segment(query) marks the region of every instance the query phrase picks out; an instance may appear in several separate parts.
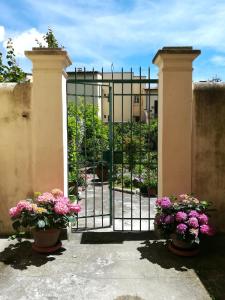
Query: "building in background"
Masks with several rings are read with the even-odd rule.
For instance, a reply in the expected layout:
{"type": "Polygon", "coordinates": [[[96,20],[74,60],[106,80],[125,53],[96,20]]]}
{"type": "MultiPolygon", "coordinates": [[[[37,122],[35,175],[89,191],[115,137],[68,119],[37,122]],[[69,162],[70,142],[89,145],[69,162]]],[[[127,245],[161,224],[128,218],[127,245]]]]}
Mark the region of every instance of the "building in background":
{"type": "Polygon", "coordinates": [[[84,71],[78,68],[76,72],[68,72],[67,94],[69,102],[73,102],[78,104],[82,101],[87,104],[97,105],[98,109],[98,115],[104,122],[108,122],[110,113],[109,102],[110,92],[109,83],[111,79],[116,81],[112,84],[111,82],[111,91],[113,96],[112,115],[112,122],[129,122],[131,121],[148,123],[149,118],[157,117],[158,111],[158,88],[156,84],[154,87],[150,88],[145,83],[139,82],[135,82],[135,79],[146,79],[146,76],[137,76],[130,72],[110,72],[84,71]]]}

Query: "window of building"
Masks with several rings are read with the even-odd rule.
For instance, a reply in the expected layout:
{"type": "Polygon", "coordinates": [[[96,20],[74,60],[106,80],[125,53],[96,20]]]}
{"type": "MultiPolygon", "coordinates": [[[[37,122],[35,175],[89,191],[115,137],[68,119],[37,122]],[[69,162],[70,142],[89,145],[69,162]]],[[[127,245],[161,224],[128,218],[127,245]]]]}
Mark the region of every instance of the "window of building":
{"type": "Polygon", "coordinates": [[[134,103],[139,103],[140,101],[140,96],[138,95],[134,95],[134,103]]]}

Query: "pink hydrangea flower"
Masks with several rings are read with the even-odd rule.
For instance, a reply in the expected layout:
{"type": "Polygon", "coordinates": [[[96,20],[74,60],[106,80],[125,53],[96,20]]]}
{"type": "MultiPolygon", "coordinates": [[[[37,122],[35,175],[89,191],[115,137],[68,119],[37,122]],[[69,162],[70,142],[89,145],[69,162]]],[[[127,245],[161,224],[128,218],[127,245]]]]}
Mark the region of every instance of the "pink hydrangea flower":
{"type": "Polygon", "coordinates": [[[20,212],[17,207],[12,207],[11,209],[10,207],[9,214],[11,218],[15,218],[19,216],[20,214],[20,212]]]}
{"type": "Polygon", "coordinates": [[[180,223],[182,224],[178,224],[176,228],[177,232],[180,234],[184,234],[186,231],[188,227],[186,224],[180,223]]]}
{"type": "Polygon", "coordinates": [[[176,217],[175,217],[177,222],[182,222],[186,220],[187,218],[187,214],[185,212],[179,211],[178,213],[177,211],[176,217]]]}
{"type": "Polygon", "coordinates": [[[195,217],[191,217],[188,221],[188,225],[193,228],[198,228],[199,227],[199,223],[197,218],[195,217]]]}
{"type": "Polygon", "coordinates": [[[63,191],[62,191],[59,189],[56,188],[52,190],[51,193],[55,198],[62,197],[64,196],[63,191]]]}
{"type": "Polygon", "coordinates": [[[54,206],[54,209],[55,213],[59,214],[60,215],[68,214],[70,210],[69,208],[65,203],[61,202],[56,202],[54,206]]]}
{"type": "Polygon", "coordinates": [[[181,194],[178,196],[182,199],[184,199],[188,198],[188,195],[187,194],[181,194]]]}
{"type": "Polygon", "coordinates": [[[69,205],[69,208],[71,212],[78,213],[80,212],[81,208],[79,204],[75,204],[73,203],[69,205]]]}
{"type": "Polygon", "coordinates": [[[164,223],[167,224],[175,223],[174,222],[175,219],[173,215],[167,215],[164,219],[164,223]]]}
{"type": "Polygon", "coordinates": [[[198,218],[199,222],[201,225],[208,224],[208,216],[206,214],[202,213],[203,214],[199,214],[198,218]]]}
{"type": "Polygon", "coordinates": [[[188,215],[189,217],[193,217],[198,218],[199,217],[199,213],[195,210],[191,210],[188,215]]]}
{"type": "Polygon", "coordinates": [[[161,202],[160,206],[164,209],[170,208],[172,205],[172,204],[169,198],[168,197],[164,197],[161,199],[161,202]]]}
{"type": "Polygon", "coordinates": [[[59,202],[64,204],[65,205],[69,204],[70,202],[69,198],[68,198],[64,196],[63,197],[59,197],[55,199],[55,202],[59,202]]]}
{"type": "Polygon", "coordinates": [[[25,200],[22,200],[18,202],[17,206],[16,206],[18,211],[21,212],[24,210],[28,211],[32,211],[33,210],[32,205],[31,203],[25,200]]]}
{"type": "Polygon", "coordinates": [[[206,224],[202,225],[200,227],[200,231],[203,235],[204,234],[211,236],[215,234],[215,230],[210,226],[206,224]]]}
{"type": "Polygon", "coordinates": [[[47,192],[44,193],[39,196],[38,195],[37,201],[40,203],[54,203],[55,199],[53,195],[51,193],[47,192]]]}

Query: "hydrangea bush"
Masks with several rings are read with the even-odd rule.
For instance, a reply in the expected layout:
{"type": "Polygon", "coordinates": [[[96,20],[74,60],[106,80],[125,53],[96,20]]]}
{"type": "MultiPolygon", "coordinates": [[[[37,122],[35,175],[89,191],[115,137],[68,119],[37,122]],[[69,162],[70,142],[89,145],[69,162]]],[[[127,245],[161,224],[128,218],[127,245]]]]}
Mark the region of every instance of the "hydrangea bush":
{"type": "Polygon", "coordinates": [[[214,229],[209,223],[209,217],[208,213],[210,204],[205,201],[200,201],[196,198],[192,196],[186,194],[182,194],[177,198],[171,197],[173,198],[166,197],[160,198],[156,200],[156,205],[157,213],[155,219],[155,223],[156,225],[164,235],[165,237],[169,237],[172,234],[176,234],[178,239],[196,243],[199,243],[201,235],[206,235],[210,236],[214,234],[214,229]]]}
{"type": "Polygon", "coordinates": [[[42,230],[53,228],[62,228],[67,226],[69,222],[74,222],[77,215],[81,208],[79,204],[72,203],[69,198],[65,197],[62,191],[58,189],[54,189],[50,192],[36,193],[34,199],[30,199],[24,200],[19,201],[17,205],[9,210],[9,214],[13,222],[12,224],[14,229],[18,232],[23,228],[27,227],[42,230]]]}

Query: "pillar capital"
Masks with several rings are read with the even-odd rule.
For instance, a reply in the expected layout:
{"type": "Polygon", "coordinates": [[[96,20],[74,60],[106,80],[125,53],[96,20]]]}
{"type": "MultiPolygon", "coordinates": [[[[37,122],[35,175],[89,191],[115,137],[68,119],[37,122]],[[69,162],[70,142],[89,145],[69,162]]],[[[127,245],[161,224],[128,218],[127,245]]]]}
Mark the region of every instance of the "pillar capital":
{"type": "Polygon", "coordinates": [[[67,51],[64,50],[60,48],[52,49],[54,48],[33,48],[33,50],[31,51],[25,51],[25,55],[32,61],[33,67],[33,72],[37,71],[38,70],[46,70],[44,71],[50,70],[54,72],[55,71],[62,71],[62,73],[64,69],[72,64],[70,57],[68,55],[67,51]]]}
{"type": "Polygon", "coordinates": [[[152,63],[158,65],[160,62],[160,60],[175,59],[175,58],[181,60],[179,61],[186,60],[186,59],[192,61],[199,55],[201,54],[201,50],[193,49],[194,48],[190,46],[187,46],[183,47],[163,47],[163,48],[158,50],[154,57],[152,61],[152,63]]]}

